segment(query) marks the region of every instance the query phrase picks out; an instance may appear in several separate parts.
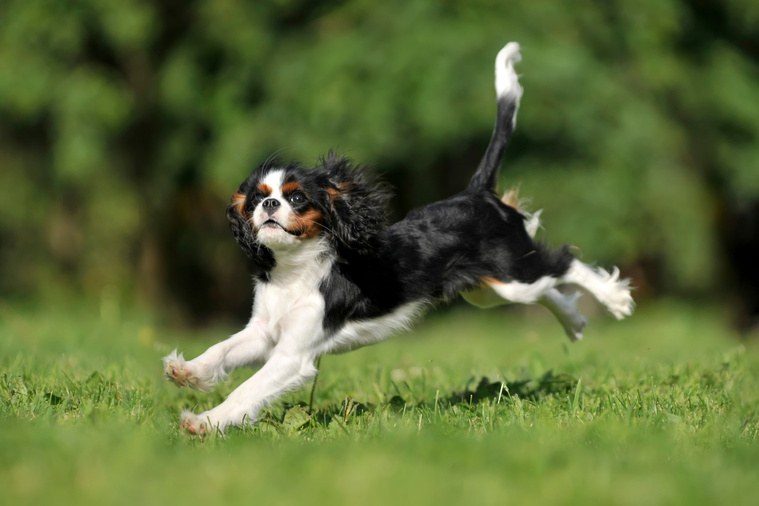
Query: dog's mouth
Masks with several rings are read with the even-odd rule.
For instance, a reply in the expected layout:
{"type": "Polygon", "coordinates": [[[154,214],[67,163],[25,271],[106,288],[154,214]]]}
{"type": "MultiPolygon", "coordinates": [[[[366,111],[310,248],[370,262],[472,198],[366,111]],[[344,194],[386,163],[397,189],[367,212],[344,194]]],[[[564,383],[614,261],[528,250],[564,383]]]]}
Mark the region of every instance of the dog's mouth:
{"type": "Polygon", "coordinates": [[[297,236],[299,235],[298,233],[293,231],[289,230],[272,218],[269,218],[262,224],[259,230],[268,229],[279,229],[289,234],[297,236]]]}
{"type": "Polygon", "coordinates": [[[262,229],[267,228],[278,228],[284,230],[286,230],[282,225],[275,220],[270,218],[263,223],[260,228],[262,229]]]}

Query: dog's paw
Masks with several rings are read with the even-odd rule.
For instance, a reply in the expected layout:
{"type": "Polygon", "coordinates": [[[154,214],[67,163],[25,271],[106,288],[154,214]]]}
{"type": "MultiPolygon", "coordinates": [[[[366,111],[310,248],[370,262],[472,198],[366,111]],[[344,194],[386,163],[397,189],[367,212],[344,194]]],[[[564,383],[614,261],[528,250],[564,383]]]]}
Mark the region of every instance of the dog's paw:
{"type": "Polygon", "coordinates": [[[608,276],[607,282],[609,286],[606,299],[604,304],[609,312],[616,318],[620,320],[632,314],[634,307],[634,301],[631,294],[630,279],[619,279],[620,271],[616,266],[608,276]]]}
{"type": "Polygon", "coordinates": [[[551,289],[545,293],[543,298],[538,301],[548,308],[556,317],[562,325],[568,338],[573,342],[580,341],[583,337],[583,332],[587,324],[587,318],[577,310],[577,302],[582,292],[574,291],[563,293],[556,289],[551,289]]]}
{"type": "Polygon", "coordinates": [[[180,417],[180,429],[182,432],[186,432],[193,435],[204,437],[209,434],[208,420],[204,420],[201,416],[195,414],[189,411],[183,411],[180,417]]]}
{"type": "Polygon", "coordinates": [[[164,372],[167,378],[180,388],[187,386],[200,391],[210,391],[213,384],[210,378],[196,367],[185,361],[183,354],[179,354],[175,350],[163,359],[164,367],[164,372]]]}
{"type": "Polygon", "coordinates": [[[566,334],[570,341],[575,342],[582,340],[584,330],[588,322],[587,318],[577,310],[577,303],[581,295],[581,292],[571,292],[563,295],[567,309],[565,316],[565,319],[561,319],[562,323],[564,326],[566,334]]]}

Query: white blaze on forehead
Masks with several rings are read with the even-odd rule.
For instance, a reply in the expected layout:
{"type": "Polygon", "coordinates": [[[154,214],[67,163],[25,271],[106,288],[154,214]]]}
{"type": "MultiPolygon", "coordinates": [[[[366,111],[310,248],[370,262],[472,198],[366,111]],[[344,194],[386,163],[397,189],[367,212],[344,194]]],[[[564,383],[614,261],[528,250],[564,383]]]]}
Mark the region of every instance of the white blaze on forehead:
{"type": "Polygon", "coordinates": [[[263,184],[268,186],[272,191],[272,193],[266,197],[278,198],[278,200],[282,200],[283,195],[282,193],[282,189],[284,181],[285,170],[274,170],[267,173],[261,182],[263,184]]]}
{"type": "Polygon", "coordinates": [[[268,172],[260,181],[259,186],[265,186],[272,192],[264,196],[263,200],[257,205],[252,218],[253,223],[257,230],[257,237],[262,244],[274,249],[291,245],[299,242],[296,237],[279,227],[262,227],[266,221],[273,220],[285,229],[292,229],[293,213],[291,207],[283,195],[282,188],[284,184],[285,170],[278,169],[268,172]],[[263,204],[269,198],[276,199],[280,205],[275,208],[271,214],[264,211],[263,204]]]}

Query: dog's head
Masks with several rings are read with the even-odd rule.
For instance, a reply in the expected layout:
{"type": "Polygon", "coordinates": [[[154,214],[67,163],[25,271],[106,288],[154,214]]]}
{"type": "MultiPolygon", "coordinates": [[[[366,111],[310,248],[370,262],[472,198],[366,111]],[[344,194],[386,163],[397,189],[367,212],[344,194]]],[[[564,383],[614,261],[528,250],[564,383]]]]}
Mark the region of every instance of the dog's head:
{"type": "Polygon", "coordinates": [[[240,186],[233,195],[227,213],[235,238],[247,255],[266,271],[274,267],[276,256],[284,254],[310,241],[322,241],[333,249],[340,260],[354,254],[367,254],[379,246],[381,234],[387,226],[386,205],[389,195],[384,186],[368,175],[364,167],[353,166],[348,159],[331,153],[310,170],[297,164],[270,162],[258,167],[240,186]]]}

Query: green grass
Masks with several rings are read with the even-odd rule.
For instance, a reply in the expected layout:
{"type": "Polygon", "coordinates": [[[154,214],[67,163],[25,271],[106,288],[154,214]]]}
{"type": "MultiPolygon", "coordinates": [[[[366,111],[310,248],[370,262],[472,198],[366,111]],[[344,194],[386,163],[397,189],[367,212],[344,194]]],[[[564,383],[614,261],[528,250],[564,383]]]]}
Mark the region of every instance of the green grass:
{"type": "Polygon", "coordinates": [[[204,410],[217,403],[251,373],[243,370],[211,394],[176,389],[162,378],[160,357],[175,347],[193,356],[237,329],[229,327],[180,332],[157,326],[146,316],[122,315],[113,307],[34,310],[0,303],[0,504],[185,504],[189,503],[428,504],[755,504],[759,489],[759,345],[735,337],[718,310],[667,303],[640,309],[631,319],[619,323],[604,315],[593,316],[584,341],[573,345],[564,338],[560,326],[538,311],[479,311],[461,307],[432,315],[412,333],[342,356],[324,357],[311,416],[307,416],[309,388],[291,394],[264,413],[258,426],[231,430],[226,437],[190,438],[178,433],[177,422],[180,409],[204,410]]]}

